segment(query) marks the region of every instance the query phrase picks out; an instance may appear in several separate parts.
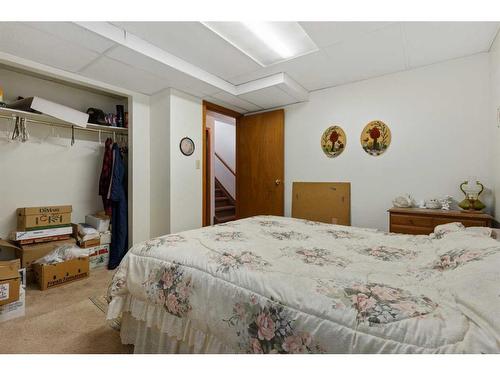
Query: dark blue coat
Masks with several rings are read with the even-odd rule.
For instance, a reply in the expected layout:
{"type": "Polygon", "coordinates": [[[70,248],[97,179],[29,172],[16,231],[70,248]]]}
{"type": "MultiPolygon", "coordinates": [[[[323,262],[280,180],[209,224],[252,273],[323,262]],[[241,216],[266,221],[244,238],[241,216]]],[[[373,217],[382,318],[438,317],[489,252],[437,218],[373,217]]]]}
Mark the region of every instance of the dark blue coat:
{"type": "Polygon", "coordinates": [[[112,238],[108,268],[113,269],[117,267],[128,250],[128,219],[127,196],[125,186],[127,182],[125,178],[126,174],[126,167],[120,152],[119,146],[115,143],[113,147],[114,162],[112,176],[110,199],[112,202],[112,215],[111,219],[112,231],[112,238]]]}

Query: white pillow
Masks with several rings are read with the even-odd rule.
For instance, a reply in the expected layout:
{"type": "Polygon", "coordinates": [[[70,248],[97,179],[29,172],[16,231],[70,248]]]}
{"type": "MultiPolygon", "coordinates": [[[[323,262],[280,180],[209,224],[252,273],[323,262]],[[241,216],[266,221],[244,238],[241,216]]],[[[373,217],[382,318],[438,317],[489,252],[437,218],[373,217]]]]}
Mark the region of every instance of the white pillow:
{"type": "Polygon", "coordinates": [[[471,233],[473,235],[479,237],[492,237],[493,232],[492,228],[484,227],[470,227],[466,228],[466,231],[471,233]]]}
{"type": "Polygon", "coordinates": [[[444,225],[439,225],[434,228],[433,236],[431,237],[438,238],[442,238],[445,234],[456,232],[463,231],[465,228],[463,224],[459,222],[451,222],[453,223],[442,224],[444,225]]]}

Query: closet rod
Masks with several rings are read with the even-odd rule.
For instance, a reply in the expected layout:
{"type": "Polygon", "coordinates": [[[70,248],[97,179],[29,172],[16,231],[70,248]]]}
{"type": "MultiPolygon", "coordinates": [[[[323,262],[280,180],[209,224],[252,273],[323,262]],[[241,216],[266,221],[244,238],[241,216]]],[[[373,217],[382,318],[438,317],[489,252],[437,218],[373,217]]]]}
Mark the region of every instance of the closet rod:
{"type": "MultiPolygon", "coordinates": [[[[60,124],[46,121],[29,119],[30,118],[25,118],[26,122],[31,123],[57,127],[71,129],[73,126],[75,130],[84,131],[98,133],[119,134],[121,136],[128,136],[128,134],[122,131],[118,130],[113,130],[113,127],[109,127],[109,129],[103,127],[103,129],[84,128],[82,127],[72,125],[60,124]]],[[[11,119],[15,119],[15,116],[1,115],[0,113],[0,118],[11,120],[11,119]]],[[[121,129],[123,128],[118,128],[121,129]]]]}

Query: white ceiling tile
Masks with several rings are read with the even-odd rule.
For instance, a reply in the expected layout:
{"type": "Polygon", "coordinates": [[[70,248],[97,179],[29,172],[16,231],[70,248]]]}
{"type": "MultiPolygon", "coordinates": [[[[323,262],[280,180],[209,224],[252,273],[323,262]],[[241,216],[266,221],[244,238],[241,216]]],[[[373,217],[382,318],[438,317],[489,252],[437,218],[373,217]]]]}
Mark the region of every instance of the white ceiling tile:
{"type": "Polygon", "coordinates": [[[320,51],[289,61],[267,70],[263,70],[243,76],[237,77],[231,80],[232,83],[239,84],[247,82],[281,72],[285,72],[294,80],[307,90],[309,91],[328,86],[332,75],[332,65],[328,57],[324,51],[320,51]]]}
{"type": "Polygon", "coordinates": [[[408,60],[410,67],[417,67],[464,56],[482,52],[487,52],[498,30],[498,23],[494,22],[408,22],[403,25],[404,37],[406,41],[408,60]]]}
{"type": "Polygon", "coordinates": [[[257,63],[199,22],[115,22],[114,24],[180,58],[224,79],[253,71],[260,67],[257,63]]]}
{"type": "Polygon", "coordinates": [[[243,114],[249,112],[243,108],[238,107],[213,96],[206,96],[202,98],[211,103],[219,105],[226,108],[237,112],[243,114]]]}
{"type": "MultiPolygon", "coordinates": [[[[320,47],[320,51],[265,68],[260,66],[200,23],[196,22],[129,22],[116,24],[143,39],[191,63],[236,85],[242,84],[277,73],[284,72],[308,91],[357,81],[443,61],[489,50],[491,43],[499,28],[499,23],[476,22],[440,23],[418,22],[408,23],[366,22],[300,22],[305,30],[320,47]]],[[[288,104],[297,101],[278,87],[272,87],[236,97],[146,56],[112,42],[73,23],[43,22],[16,23],[0,22],[0,51],[73,72],[83,69],[83,74],[96,79],[150,95],[169,86],[199,97],[206,97],[217,103],[240,112],[254,111],[288,104]],[[98,58],[105,51],[106,56],[98,58]]]]}
{"type": "Polygon", "coordinates": [[[218,92],[220,89],[206,83],[174,69],[169,66],[148,57],[123,46],[120,46],[107,52],[107,56],[131,66],[148,72],[169,82],[169,87],[173,87],[186,92],[200,97],[218,92]]]}
{"type": "Polygon", "coordinates": [[[400,25],[395,24],[361,36],[351,40],[333,45],[324,49],[329,59],[329,67],[328,72],[325,72],[325,83],[324,87],[351,82],[383,75],[404,70],[406,67],[406,61],[400,25]]]}
{"type": "Polygon", "coordinates": [[[390,24],[389,22],[300,22],[301,25],[307,33],[319,47],[325,47],[337,43],[352,39],[362,34],[377,30],[390,24]]]}
{"type": "Polygon", "coordinates": [[[262,107],[260,107],[248,101],[242,99],[238,97],[222,91],[221,92],[214,94],[210,95],[225,102],[238,107],[246,110],[247,111],[256,111],[262,109],[262,107]]]}
{"type": "Polygon", "coordinates": [[[94,79],[148,95],[155,93],[163,89],[170,87],[167,81],[149,73],[130,66],[118,61],[103,56],[79,73],[83,75],[94,79]]]}
{"type": "Polygon", "coordinates": [[[61,39],[83,47],[89,50],[100,53],[104,52],[114,45],[116,44],[109,40],[83,28],[71,22],[25,22],[24,24],[28,26],[45,32],[55,36],[61,39]]]}
{"type": "Polygon", "coordinates": [[[68,71],[76,72],[99,56],[98,54],[49,34],[39,30],[34,29],[23,24],[15,22],[0,22],[0,51],[8,53],[68,71]]]}
{"type": "Polygon", "coordinates": [[[244,94],[239,96],[241,98],[249,101],[261,107],[266,109],[271,108],[278,107],[297,102],[297,100],[280,89],[276,87],[270,87],[263,89],[244,94]]]}

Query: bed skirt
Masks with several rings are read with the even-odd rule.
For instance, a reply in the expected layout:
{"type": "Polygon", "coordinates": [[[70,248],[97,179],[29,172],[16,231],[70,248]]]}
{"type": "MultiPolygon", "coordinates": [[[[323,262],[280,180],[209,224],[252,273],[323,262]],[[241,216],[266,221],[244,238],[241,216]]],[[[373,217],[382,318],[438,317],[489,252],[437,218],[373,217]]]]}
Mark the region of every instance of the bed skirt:
{"type": "Polygon", "coordinates": [[[205,334],[203,337],[188,329],[184,337],[180,338],[161,331],[158,327],[150,326],[145,322],[134,318],[129,312],[123,314],[120,334],[122,343],[134,345],[134,354],[141,354],[147,353],[156,354],[223,354],[234,353],[213,336],[205,334]]]}
{"type": "Polygon", "coordinates": [[[134,344],[134,353],[155,353],[174,354],[179,353],[208,354],[237,353],[238,351],[222,342],[215,336],[205,330],[201,329],[188,319],[184,319],[171,315],[160,306],[150,304],[128,295],[122,297],[114,298],[110,304],[108,311],[107,319],[113,319],[121,316],[121,328],[120,333],[122,344],[134,344]]]}

